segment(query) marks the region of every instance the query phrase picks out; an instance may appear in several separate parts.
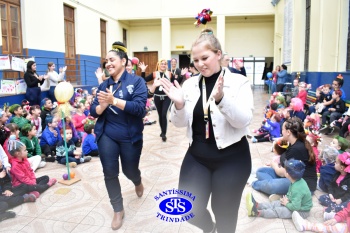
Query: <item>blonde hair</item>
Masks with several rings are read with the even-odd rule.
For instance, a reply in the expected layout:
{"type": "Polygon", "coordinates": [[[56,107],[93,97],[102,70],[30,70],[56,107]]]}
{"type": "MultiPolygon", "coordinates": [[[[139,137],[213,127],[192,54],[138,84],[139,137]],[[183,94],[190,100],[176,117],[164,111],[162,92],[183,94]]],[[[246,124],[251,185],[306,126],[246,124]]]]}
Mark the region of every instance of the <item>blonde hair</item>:
{"type": "Polygon", "coordinates": [[[220,42],[219,41],[215,36],[213,33],[213,30],[210,28],[205,28],[207,29],[203,29],[201,33],[197,39],[196,39],[192,45],[192,46],[191,50],[196,46],[201,43],[205,43],[205,47],[215,53],[217,53],[219,50],[222,51],[220,42]]]}
{"type": "MultiPolygon", "coordinates": [[[[161,62],[165,61],[167,63],[168,64],[167,61],[166,59],[161,59],[157,62],[156,71],[159,71],[160,70],[160,66],[161,62]]],[[[168,66],[167,64],[167,66],[167,67],[165,71],[169,70],[168,69],[167,70],[168,66]]]]}

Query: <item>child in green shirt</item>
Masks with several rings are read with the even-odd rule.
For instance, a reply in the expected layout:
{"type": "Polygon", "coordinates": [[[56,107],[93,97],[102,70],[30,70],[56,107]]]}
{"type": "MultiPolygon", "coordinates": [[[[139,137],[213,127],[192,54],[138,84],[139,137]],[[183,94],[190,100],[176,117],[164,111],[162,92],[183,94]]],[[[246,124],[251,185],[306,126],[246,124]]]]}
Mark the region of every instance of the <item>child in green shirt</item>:
{"type": "Polygon", "coordinates": [[[10,122],[12,123],[16,123],[20,130],[25,124],[30,123],[30,120],[27,119],[23,117],[23,109],[20,104],[15,104],[10,107],[10,111],[13,115],[14,113],[14,118],[13,116],[10,122]]]}
{"type": "Polygon", "coordinates": [[[271,202],[261,203],[256,202],[251,193],[248,193],[246,197],[246,204],[248,212],[248,216],[262,217],[267,218],[281,218],[283,219],[292,218],[293,211],[297,211],[303,218],[307,218],[310,214],[310,210],[313,206],[311,193],[306,182],[302,177],[305,170],[305,165],[302,161],[298,160],[291,159],[285,161],[285,177],[289,179],[291,183],[288,190],[287,195],[284,196],[279,200],[271,202]]]}

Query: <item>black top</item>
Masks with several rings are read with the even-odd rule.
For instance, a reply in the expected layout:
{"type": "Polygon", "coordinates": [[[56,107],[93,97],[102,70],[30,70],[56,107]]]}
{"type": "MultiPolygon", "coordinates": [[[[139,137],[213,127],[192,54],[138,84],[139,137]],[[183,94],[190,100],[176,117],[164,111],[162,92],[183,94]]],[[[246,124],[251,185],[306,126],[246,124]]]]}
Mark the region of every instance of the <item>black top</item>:
{"type": "Polygon", "coordinates": [[[342,99],[338,99],[340,100],[336,102],[336,100],[333,100],[333,102],[331,107],[336,109],[336,112],[340,113],[344,113],[346,108],[345,103],[342,99]]]}
{"type": "Polygon", "coordinates": [[[37,79],[34,75],[34,73],[27,71],[24,75],[24,79],[26,83],[28,88],[37,87],[38,87],[39,82],[42,85],[43,84],[45,80],[43,78],[41,82],[38,78],[37,79]]]}
{"type": "Polygon", "coordinates": [[[316,190],[317,180],[316,167],[316,163],[312,164],[308,163],[309,158],[309,154],[307,148],[306,150],[305,144],[301,141],[297,140],[293,145],[289,146],[289,147],[286,152],[281,155],[280,160],[281,166],[284,167],[284,162],[289,159],[293,158],[296,160],[300,160],[306,165],[305,170],[303,177],[307,184],[311,192],[316,190]]]}
{"type": "Polygon", "coordinates": [[[183,76],[181,74],[181,70],[178,68],[177,68],[174,70],[169,71],[173,74],[172,75],[171,81],[173,84],[176,79],[178,83],[181,84],[183,80],[183,76]],[[177,79],[174,78],[177,76],[177,79]]]}
{"type": "MultiPolygon", "coordinates": [[[[146,77],[145,74],[145,72],[141,72],[141,77],[147,82],[149,82],[153,80],[154,79],[153,76],[153,72],[146,77]]],[[[154,94],[157,95],[167,95],[163,92],[165,91],[160,91],[159,88],[161,87],[156,87],[154,94]]],[[[164,74],[163,72],[159,72],[160,74],[160,78],[166,78],[171,81],[171,78],[173,77],[167,77],[166,75],[162,75],[164,74]]]]}
{"type": "MultiPolygon", "coordinates": [[[[214,133],[212,123],[210,111],[210,107],[208,108],[209,132],[209,137],[207,140],[205,137],[205,131],[206,123],[204,120],[204,116],[202,98],[202,82],[203,78],[205,79],[206,91],[207,97],[206,95],[207,101],[211,93],[220,74],[221,70],[209,77],[202,77],[199,81],[200,96],[194,109],[193,114],[192,130],[193,132],[193,141],[189,149],[192,155],[196,157],[207,158],[216,158],[214,159],[225,157],[231,155],[235,152],[237,153],[237,147],[240,143],[233,144],[223,149],[219,150],[217,147],[214,133]],[[237,144],[236,148],[233,146],[237,144]]],[[[241,147],[243,148],[243,144],[241,147]]]]}

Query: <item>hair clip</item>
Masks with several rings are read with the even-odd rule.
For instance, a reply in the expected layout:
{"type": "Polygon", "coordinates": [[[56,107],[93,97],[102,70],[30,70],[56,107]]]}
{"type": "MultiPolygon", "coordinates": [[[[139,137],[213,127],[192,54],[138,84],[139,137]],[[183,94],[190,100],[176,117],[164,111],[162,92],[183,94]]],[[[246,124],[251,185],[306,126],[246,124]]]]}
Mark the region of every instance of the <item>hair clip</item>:
{"type": "Polygon", "coordinates": [[[112,45],[112,50],[119,51],[117,52],[122,51],[124,51],[122,52],[127,53],[127,49],[125,47],[118,45],[114,44],[116,45],[112,45]]]}
{"type": "Polygon", "coordinates": [[[339,79],[343,79],[343,76],[340,74],[338,74],[337,78],[339,79]]]}

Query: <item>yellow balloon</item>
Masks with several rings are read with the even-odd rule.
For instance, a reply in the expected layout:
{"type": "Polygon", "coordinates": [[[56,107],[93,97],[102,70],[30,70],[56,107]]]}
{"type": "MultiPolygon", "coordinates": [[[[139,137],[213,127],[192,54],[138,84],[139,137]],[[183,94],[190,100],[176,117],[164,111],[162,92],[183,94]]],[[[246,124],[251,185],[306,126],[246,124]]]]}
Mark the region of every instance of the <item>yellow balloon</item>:
{"type": "Polygon", "coordinates": [[[67,82],[60,82],[56,87],[54,91],[54,94],[56,98],[59,103],[65,103],[69,101],[73,95],[74,91],[74,89],[71,83],[67,82]]]}

